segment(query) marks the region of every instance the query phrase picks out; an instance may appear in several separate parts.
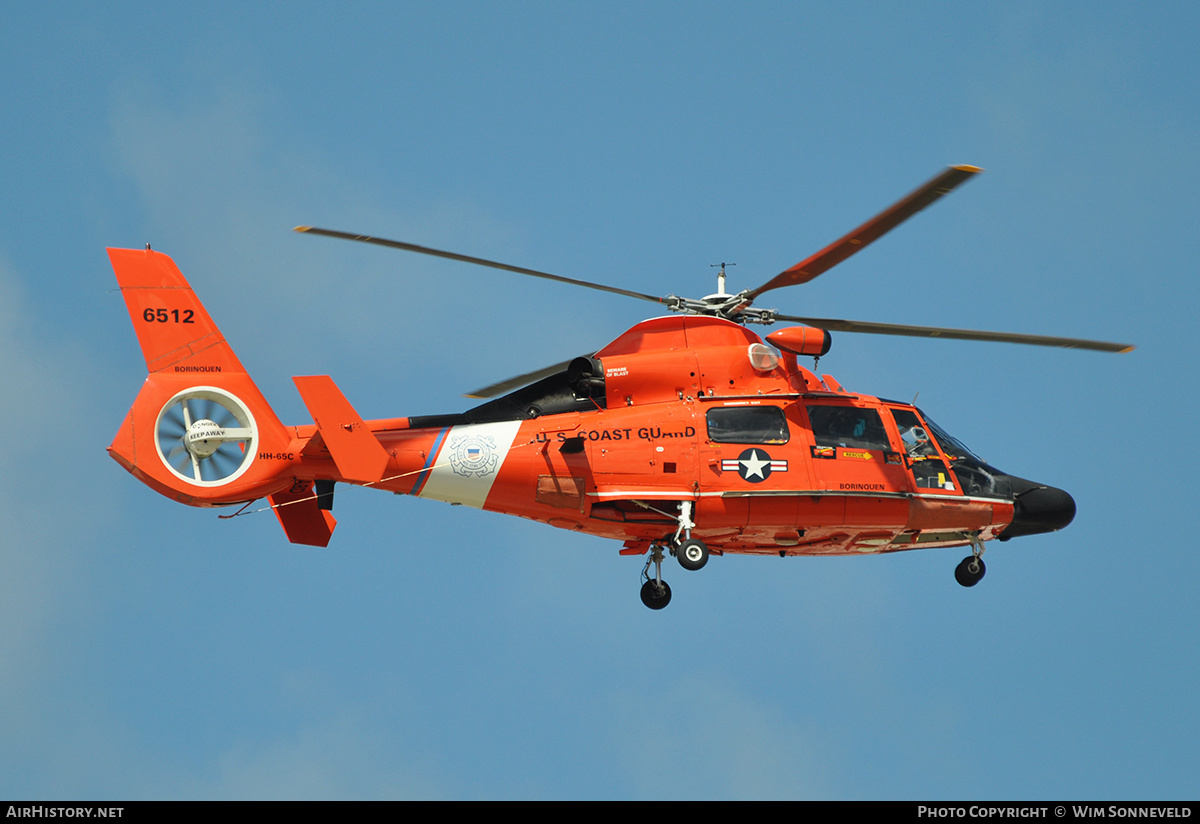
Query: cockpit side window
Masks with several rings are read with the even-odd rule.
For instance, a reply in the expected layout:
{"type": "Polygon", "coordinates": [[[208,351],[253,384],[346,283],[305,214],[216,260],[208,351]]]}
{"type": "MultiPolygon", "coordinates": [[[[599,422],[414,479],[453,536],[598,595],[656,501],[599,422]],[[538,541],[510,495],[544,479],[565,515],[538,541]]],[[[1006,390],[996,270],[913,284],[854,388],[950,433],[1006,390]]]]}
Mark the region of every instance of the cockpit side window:
{"type": "Polygon", "coordinates": [[[938,457],[937,449],[927,429],[912,411],[900,409],[893,409],[893,415],[907,454],[911,458],[919,458],[938,457]]]}
{"type": "Polygon", "coordinates": [[[757,406],[753,407],[724,407],[712,408],[707,411],[706,420],[709,440],[716,443],[762,444],[786,444],[790,438],[785,414],[781,408],[773,406],[757,406]]]}
{"type": "Polygon", "coordinates": [[[918,488],[954,491],[955,484],[928,430],[913,411],[901,409],[892,409],[893,415],[908,457],[915,482],[918,488]]]}
{"type": "Polygon", "coordinates": [[[845,406],[807,406],[816,446],[845,447],[887,451],[891,449],[880,415],[876,410],[845,406]]]}

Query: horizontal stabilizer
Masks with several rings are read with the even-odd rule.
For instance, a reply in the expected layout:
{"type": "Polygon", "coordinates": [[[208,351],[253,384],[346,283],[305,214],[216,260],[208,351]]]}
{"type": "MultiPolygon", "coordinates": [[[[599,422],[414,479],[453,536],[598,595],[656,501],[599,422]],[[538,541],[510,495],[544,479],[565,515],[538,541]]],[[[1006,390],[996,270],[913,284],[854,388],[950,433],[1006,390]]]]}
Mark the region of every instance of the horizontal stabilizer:
{"type": "Polygon", "coordinates": [[[357,483],[373,483],[382,479],[390,456],[336,386],[329,376],[307,376],[292,378],[318,429],[318,433],[344,480],[357,483]]]}
{"type": "Polygon", "coordinates": [[[320,509],[317,498],[307,488],[301,492],[284,491],[271,495],[270,499],[273,509],[290,542],[310,546],[327,547],[336,524],[336,520],[331,512],[320,509]]]}

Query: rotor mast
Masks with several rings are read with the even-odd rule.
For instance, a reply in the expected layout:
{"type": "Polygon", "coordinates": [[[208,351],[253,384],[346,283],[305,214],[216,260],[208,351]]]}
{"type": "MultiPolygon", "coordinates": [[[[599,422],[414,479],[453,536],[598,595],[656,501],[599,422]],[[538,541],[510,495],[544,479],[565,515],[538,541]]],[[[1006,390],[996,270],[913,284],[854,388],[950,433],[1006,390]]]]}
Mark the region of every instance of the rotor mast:
{"type": "Polygon", "coordinates": [[[710,264],[710,268],[714,268],[719,267],[717,296],[724,297],[728,295],[726,291],[726,266],[735,266],[737,263],[730,263],[722,262],[718,264],[710,264]]]}

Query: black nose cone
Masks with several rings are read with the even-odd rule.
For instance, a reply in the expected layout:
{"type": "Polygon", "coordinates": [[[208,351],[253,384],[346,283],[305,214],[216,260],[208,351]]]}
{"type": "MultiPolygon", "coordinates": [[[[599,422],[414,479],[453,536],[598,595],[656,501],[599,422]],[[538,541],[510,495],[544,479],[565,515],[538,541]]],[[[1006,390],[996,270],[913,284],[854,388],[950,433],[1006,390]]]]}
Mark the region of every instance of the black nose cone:
{"type": "Polygon", "coordinates": [[[1076,505],[1072,497],[1064,490],[1015,477],[1010,475],[1014,499],[1014,520],[999,536],[1001,540],[1022,536],[1058,531],[1070,524],[1076,514],[1076,505]]]}

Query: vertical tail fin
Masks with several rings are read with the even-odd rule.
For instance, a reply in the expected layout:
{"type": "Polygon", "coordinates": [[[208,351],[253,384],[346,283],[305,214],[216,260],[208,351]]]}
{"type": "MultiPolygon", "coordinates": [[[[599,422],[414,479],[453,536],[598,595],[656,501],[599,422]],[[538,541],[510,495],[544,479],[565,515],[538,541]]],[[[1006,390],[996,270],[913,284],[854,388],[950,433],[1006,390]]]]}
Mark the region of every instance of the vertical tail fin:
{"type": "Polygon", "coordinates": [[[138,479],[172,499],[198,506],[229,504],[269,495],[289,486],[289,456],[292,434],[278,419],[170,257],[150,250],[108,249],[109,254],[146,362],[148,377],[108,452],[138,479]]]}
{"type": "Polygon", "coordinates": [[[107,249],[140,344],[149,373],[196,374],[221,373],[244,374],[245,370],[171,258],[149,250],[107,249]]]}

